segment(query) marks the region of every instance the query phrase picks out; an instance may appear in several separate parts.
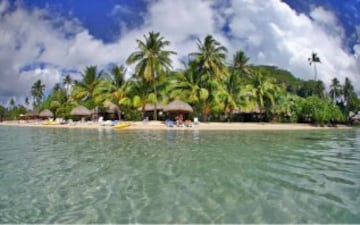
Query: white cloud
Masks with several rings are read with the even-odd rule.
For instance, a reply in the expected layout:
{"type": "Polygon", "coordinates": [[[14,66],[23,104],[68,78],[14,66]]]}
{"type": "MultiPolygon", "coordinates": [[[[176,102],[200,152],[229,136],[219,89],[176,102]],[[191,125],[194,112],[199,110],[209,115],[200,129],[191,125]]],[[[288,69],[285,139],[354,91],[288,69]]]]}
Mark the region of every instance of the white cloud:
{"type": "Polygon", "coordinates": [[[1,1],[0,4],[0,14],[4,13],[7,9],[8,7],[8,2],[6,1],[1,1]]]}
{"type": "Polygon", "coordinates": [[[332,13],[321,8],[314,8],[311,13],[312,19],[302,14],[299,15],[284,3],[276,0],[271,0],[264,2],[249,0],[233,0],[230,24],[232,36],[236,37],[231,44],[240,48],[245,49],[251,58],[252,62],[264,64],[271,64],[279,66],[289,70],[299,77],[309,79],[313,77],[312,70],[307,63],[307,59],[313,51],[318,53],[323,63],[318,66],[319,78],[324,80],[328,84],[333,77],[339,77],[342,81],[346,75],[351,78],[359,90],[360,84],[358,77],[355,76],[356,72],[357,62],[354,56],[350,54],[343,49],[343,30],[337,23],[336,17],[332,13]]]}
{"type": "MultiPolygon", "coordinates": [[[[49,17],[46,9],[27,10],[19,6],[13,11],[7,13],[8,1],[0,1],[0,77],[0,93],[3,104],[11,95],[20,98],[30,95],[30,86],[38,79],[42,79],[49,91],[55,83],[61,81],[63,74],[62,69],[68,69],[82,71],[86,66],[95,65],[104,68],[109,63],[123,63],[129,54],[136,49],[136,39],[143,39],[143,35],[151,31],[159,31],[165,38],[171,42],[169,49],[179,53],[174,58],[174,68],[181,67],[179,60],[196,50],[196,37],[203,39],[206,35],[211,34],[219,41],[229,49],[229,60],[236,51],[242,49],[251,57],[251,62],[262,64],[273,64],[291,71],[297,76],[308,79],[313,77],[312,68],[307,64],[307,59],[313,51],[318,53],[322,61],[318,69],[320,78],[327,82],[336,76],[342,81],[346,75],[352,79],[357,89],[360,90],[360,80],[356,76],[360,67],[359,59],[360,51],[359,45],[354,47],[356,56],[349,53],[343,47],[344,32],[333,13],[322,8],[314,8],[309,17],[303,14],[298,14],[287,5],[279,0],[260,1],[254,0],[230,0],[226,6],[222,1],[192,0],[160,0],[149,3],[146,15],[142,15],[144,20],[144,24],[133,28],[126,27],[126,32],[122,32],[122,36],[112,43],[105,43],[91,35],[87,29],[79,25],[79,21],[75,18],[71,19],[58,16],[49,17]],[[41,69],[37,68],[22,70],[25,66],[43,62],[41,69]],[[228,25],[230,32],[224,32],[223,25],[228,25]]],[[[113,12],[123,11],[126,7],[115,6],[113,12]]]]}

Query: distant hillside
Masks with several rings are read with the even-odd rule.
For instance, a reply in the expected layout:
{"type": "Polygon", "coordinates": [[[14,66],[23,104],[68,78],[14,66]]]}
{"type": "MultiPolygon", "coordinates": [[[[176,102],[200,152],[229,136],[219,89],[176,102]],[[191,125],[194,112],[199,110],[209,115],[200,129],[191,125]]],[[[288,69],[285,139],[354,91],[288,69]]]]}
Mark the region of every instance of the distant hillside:
{"type": "Polygon", "coordinates": [[[284,85],[289,92],[296,93],[303,85],[305,81],[301,79],[297,78],[290,72],[286,70],[279,68],[275,66],[263,65],[253,65],[249,67],[254,70],[260,71],[263,75],[267,76],[272,77],[276,80],[278,84],[283,85],[284,85]]]}

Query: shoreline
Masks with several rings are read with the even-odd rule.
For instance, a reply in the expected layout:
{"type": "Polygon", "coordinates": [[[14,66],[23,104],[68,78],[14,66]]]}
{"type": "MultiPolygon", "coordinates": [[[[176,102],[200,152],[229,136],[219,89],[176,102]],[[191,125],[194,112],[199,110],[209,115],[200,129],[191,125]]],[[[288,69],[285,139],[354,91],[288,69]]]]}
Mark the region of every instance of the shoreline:
{"type": "Polygon", "coordinates": [[[276,131],[309,130],[327,130],[348,129],[352,129],[352,127],[343,125],[339,125],[334,127],[324,126],[316,126],[311,124],[291,123],[266,123],[260,122],[256,123],[234,122],[202,122],[196,125],[192,125],[192,127],[167,127],[163,122],[159,121],[153,121],[145,122],[137,121],[127,122],[131,124],[128,128],[117,129],[112,126],[104,126],[99,123],[95,122],[80,123],[59,125],[47,125],[41,124],[45,121],[38,121],[34,122],[22,121],[16,120],[18,121],[6,121],[0,122],[0,126],[27,127],[55,128],[82,129],[103,129],[126,130],[207,130],[230,131],[234,130],[249,131],[253,130],[256,131],[268,130],[272,131],[276,131]]]}

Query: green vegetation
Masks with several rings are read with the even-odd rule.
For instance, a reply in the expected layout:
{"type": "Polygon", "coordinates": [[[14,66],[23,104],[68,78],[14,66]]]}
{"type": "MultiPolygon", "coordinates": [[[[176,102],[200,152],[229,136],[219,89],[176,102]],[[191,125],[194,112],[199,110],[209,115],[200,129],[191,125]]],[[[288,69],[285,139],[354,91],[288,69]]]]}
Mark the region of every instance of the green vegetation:
{"type": "MultiPolygon", "coordinates": [[[[171,43],[158,33],[151,32],[142,40],[137,40],[138,48],[127,59],[124,63],[135,66],[135,71],[129,79],[125,79],[126,70],[123,65],[114,66],[107,71],[98,71],[96,66],[85,67],[80,80],[73,80],[70,75],[66,75],[62,84],[56,84],[50,94],[44,98],[45,86],[40,79],[33,84],[31,91],[35,108],[39,110],[47,108],[51,110],[56,117],[68,118],[71,110],[79,104],[91,109],[103,107],[105,102],[109,101],[119,106],[126,119],[140,119],[144,117],[146,103],[155,104],[153,119],[157,119],[157,104],[165,104],[174,99],[180,99],[190,104],[194,110],[194,115],[204,121],[266,121],[289,122],[305,122],[319,124],[332,124],[349,122],[353,113],[360,111],[360,101],[350,80],[346,78],[343,84],[337,78],[333,79],[327,93],[325,85],[321,80],[317,80],[316,64],[321,62],[317,53],[312,53],[309,62],[314,68],[314,80],[303,80],[296,78],[289,72],[274,66],[260,65],[248,65],[249,59],[242,50],[235,53],[230,63],[226,63],[227,49],[210,35],[203,40],[197,40],[197,52],[190,53],[183,69],[174,71],[172,65],[171,56],[177,53],[167,49],[171,43]]],[[[10,108],[0,107],[0,117],[14,119],[27,110],[21,105],[16,106],[15,101],[11,98],[9,102],[10,108]]],[[[27,97],[26,105],[30,104],[27,97]]]]}

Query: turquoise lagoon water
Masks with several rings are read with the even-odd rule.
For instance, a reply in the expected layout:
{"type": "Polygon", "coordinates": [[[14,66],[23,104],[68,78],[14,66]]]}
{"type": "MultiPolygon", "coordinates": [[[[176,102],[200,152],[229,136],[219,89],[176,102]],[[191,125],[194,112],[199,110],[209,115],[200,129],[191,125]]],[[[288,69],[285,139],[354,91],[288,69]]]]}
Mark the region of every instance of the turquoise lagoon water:
{"type": "Polygon", "coordinates": [[[105,129],[96,130],[0,127],[0,223],[360,223],[360,130],[312,131],[264,131],[200,131],[188,130],[150,131],[134,131],[105,129]]]}

